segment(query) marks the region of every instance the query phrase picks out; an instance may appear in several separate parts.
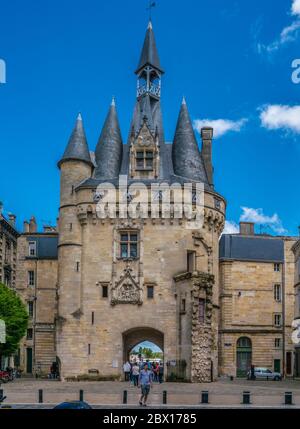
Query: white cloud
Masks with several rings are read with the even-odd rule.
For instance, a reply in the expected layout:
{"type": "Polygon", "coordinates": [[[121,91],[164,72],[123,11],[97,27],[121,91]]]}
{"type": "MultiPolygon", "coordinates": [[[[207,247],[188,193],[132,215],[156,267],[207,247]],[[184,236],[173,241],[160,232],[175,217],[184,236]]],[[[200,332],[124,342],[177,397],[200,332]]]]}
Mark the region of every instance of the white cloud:
{"type": "MultiPolygon", "coordinates": [[[[287,230],[283,226],[282,222],[277,213],[276,213],[271,216],[265,215],[263,209],[259,208],[258,209],[245,207],[241,207],[242,211],[240,218],[240,222],[250,222],[255,223],[255,225],[264,227],[262,231],[267,233],[272,231],[277,234],[286,234],[287,230]]],[[[222,234],[239,234],[239,226],[236,222],[232,221],[226,221],[224,230],[222,234]]]]}
{"type": "Polygon", "coordinates": [[[258,225],[261,225],[269,227],[277,234],[283,234],[287,232],[285,228],[283,227],[282,222],[277,213],[271,216],[264,215],[263,209],[259,208],[257,209],[245,207],[241,207],[243,212],[240,218],[240,222],[252,222],[258,225]]]}
{"type": "Polygon", "coordinates": [[[293,0],[292,9],[292,15],[299,15],[300,17],[300,0],[293,0]]]}
{"type": "Polygon", "coordinates": [[[268,105],[262,108],[260,116],[262,126],[268,129],[273,130],[284,129],[292,131],[296,133],[300,134],[300,105],[293,106],[283,105],[268,105]]]}
{"type": "Polygon", "coordinates": [[[225,223],[225,227],[223,233],[224,234],[238,234],[239,232],[239,228],[238,224],[237,224],[233,221],[226,221],[225,223]]]}
{"type": "Polygon", "coordinates": [[[275,41],[268,45],[263,44],[259,42],[257,46],[259,54],[260,53],[268,52],[266,53],[272,53],[280,49],[280,47],[288,43],[296,40],[298,36],[300,28],[300,0],[293,0],[291,8],[291,15],[297,18],[289,25],[284,28],[281,32],[279,37],[275,41]]]}
{"type": "Polygon", "coordinates": [[[229,132],[240,132],[242,128],[245,124],[248,121],[245,118],[237,121],[228,120],[224,119],[210,120],[212,119],[200,119],[194,120],[194,127],[199,133],[201,130],[201,128],[206,127],[212,127],[214,130],[214,136],[215,138],[219,138],[228,133],[229,132]]]}

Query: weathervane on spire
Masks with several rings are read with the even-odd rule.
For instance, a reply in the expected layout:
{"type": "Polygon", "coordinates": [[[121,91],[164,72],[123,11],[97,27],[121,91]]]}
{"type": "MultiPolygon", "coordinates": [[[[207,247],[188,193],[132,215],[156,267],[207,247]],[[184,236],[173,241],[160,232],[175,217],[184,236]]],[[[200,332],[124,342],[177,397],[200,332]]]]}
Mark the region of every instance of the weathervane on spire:
{"type": "Polygon", "coordinates": [[[152,10],[155,6],[156,8],[156,2],[155,2],[151,0],[149,1],[149,5],[147,9],[149,12],[149,20],[151,23],[152,19],[152,10]]]}

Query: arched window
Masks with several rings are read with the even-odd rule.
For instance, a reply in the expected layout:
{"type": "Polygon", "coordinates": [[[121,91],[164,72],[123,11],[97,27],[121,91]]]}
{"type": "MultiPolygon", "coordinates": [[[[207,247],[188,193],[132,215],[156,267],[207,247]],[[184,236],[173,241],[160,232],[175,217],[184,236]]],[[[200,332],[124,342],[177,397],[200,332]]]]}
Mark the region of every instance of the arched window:
{"type": "Polygon", "coordinates": [[[252,348],[252,344],[251,340],[247,337],[242,337],[238,340],[237,345],[237,347],[240,348],[250,348],[250,349],[252,348]]]}

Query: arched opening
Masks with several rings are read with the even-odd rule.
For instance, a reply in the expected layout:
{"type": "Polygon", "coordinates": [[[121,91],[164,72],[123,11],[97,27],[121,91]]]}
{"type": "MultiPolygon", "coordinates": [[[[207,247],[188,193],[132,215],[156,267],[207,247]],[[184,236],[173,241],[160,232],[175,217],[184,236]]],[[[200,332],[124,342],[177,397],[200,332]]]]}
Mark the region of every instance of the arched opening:
{"type": "Polygon", "coordinates": [[[252,344],[251,340],[247,337],[242,337],[238,339],[237,344],[237,377],[246,377],[248,372],[251,368],[252,362],[252,344]]]}
{"type": "Polygon", "coordinates": [[[155,353],[162,353],[163,357],[164,347],[164,334],[156,329],[145,327],[141,327],[137,328],[131,329],[123,333],[123,358],[124,362],[129,361],[133,351],[139,351],[139,347],[141,346],[145,349],[148,349],[152,351],[153,355],[151,358],[149,350],[149,356],[147,356],[147,350],[143,354],[145,359],[154,360],[155,353]]]}
{"type": "Polygon", "coordinates": [[[160,363],[164,361],[163,354],[163,350],[158,346],[154,343],[149,341],[143,341],[134,347],[129,353],[129,358],[131,362],[135,361],[139,363],[148,361],[153,363],[156,362],[160,363]]]}

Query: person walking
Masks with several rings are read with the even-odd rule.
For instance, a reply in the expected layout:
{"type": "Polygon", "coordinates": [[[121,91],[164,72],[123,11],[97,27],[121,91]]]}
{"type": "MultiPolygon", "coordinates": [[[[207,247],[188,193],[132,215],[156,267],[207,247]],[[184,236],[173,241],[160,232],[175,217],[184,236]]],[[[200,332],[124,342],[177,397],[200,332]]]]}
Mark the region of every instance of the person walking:
{"type": "Polygon", "coordinates": [[[140,368],[137,362],[134,362],[133,366],[132,367],[132,373],[133,383],[135,387],[137,387],[139,386],[139,382],[140,368]]]}
{"type": "Polygon", "coordinates": [[[129,362],[127,361],[128,362],[124,363],[123,368],[125,379],[125,381],[129,381],[130,379],[131,366],[129,362]]]}
{"type": "Polygon", "coordinates": [[[163,382],[164,370],[164,366],[162,362],[160,362],[158,369],[158,373],[159,383],[162,384],[163,382]]]}
{"type": "Polygon", "coordinates": [[[144,369],[141,370],[139,377],[139,381],[141,388],[141,397],[139,402],[140,406],[147,406],[147,401],[152,385],[152,373],[149,369],[148,363],[144,364],[144,369]]]}

